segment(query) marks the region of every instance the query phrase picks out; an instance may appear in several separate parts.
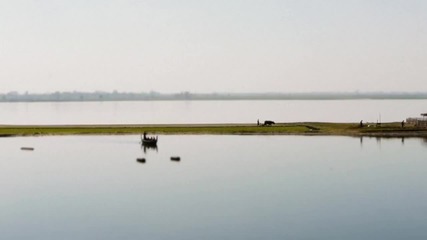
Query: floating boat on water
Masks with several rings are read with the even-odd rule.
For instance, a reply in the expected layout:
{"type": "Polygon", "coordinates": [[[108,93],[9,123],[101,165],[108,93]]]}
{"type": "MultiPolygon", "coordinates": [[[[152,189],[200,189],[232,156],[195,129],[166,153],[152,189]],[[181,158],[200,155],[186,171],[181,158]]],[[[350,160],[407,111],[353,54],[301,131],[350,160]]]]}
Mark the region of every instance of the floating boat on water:
{"type": "Polygon", "coordinates": [[[137,162],[144,163],[146,162],[146,159],[144,158],[137,158],[137,162]]]}
{"type": "Polygon", "coordinates": [[[155,139],[141,139],[142,144],[145,145],[149,146],[153,146],[157,145],[157,138],[153,138],[155,139]]]}
{"type": "Polygon", "coordinates": [[[180,161],[180,157],[178,156],[172,156],[170,159],[173,161],[180,161]]]}
{"type": "Polygon", "coordinates": [[[158,139],[157,135],[156,137],[147,137],[146,133],[144,132],[143,136],[141,136],[141,144],[145,146],[156,146],[157,144],[158,139]]]}

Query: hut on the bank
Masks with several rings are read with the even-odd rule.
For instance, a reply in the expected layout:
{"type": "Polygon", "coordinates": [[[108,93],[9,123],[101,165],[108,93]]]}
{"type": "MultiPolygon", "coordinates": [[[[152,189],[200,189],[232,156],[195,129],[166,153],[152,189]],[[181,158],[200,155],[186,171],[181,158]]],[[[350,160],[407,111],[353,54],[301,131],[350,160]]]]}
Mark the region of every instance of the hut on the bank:
{"type": "Polygon", "coordinates": [[[421,116],[423,117],[419,118],[407,118],[406,121],[408,124],[411,124],[418,127],[426,127],[427,129],[427,113],[422,113],[421,116]]]}

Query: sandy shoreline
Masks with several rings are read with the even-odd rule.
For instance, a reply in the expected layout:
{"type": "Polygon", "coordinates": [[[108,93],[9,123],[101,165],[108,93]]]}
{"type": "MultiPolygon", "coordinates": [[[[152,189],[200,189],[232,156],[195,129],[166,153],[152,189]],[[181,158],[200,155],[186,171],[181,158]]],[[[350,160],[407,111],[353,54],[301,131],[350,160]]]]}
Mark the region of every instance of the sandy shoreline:
{"type": "Polygon", "coordinates": [[[252,123],[225,123],[213,124],[209,123],[205,124],[93,124],[51,125],[0,125],[0,137],[23,136],[65,135],[111,135],[140,134],[144,132],[161,135],[164,134],[188,134],[235,135],[293,135],[316,136],[342,136],[365,137],[386,137],[390,138],[413,137],[427,137],[427,129],[413,126],[408,126],[402,127],[400,122],[384,123],[379,127],[370,127],[366,126],[360,127],[360,123],[337,123],[315,122],[296,122],[294,123],[277,123],[271,126],[258,126],[252,123]]]}

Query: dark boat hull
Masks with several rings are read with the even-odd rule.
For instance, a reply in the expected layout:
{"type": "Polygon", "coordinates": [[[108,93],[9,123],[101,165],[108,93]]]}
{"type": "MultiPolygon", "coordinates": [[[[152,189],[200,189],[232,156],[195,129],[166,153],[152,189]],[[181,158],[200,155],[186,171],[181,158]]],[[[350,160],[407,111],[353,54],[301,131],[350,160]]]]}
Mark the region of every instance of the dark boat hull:
{"type": "Polygon", "coordinates": [[[157,144],[157,138],[155,139],[141,139],[141,141],[142,145],[147,146],[156,146],[157,144]]]}

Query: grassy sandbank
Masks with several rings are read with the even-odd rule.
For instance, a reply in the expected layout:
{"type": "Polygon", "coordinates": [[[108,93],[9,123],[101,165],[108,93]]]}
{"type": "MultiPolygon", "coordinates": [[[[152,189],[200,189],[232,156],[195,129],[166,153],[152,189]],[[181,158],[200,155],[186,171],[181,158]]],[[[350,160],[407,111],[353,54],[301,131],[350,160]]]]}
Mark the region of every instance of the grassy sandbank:
{"type": "Polygon", "coordinates": [[[357,136],[392,137],[427,137],[427,129],[413,126],[408,126],[402,127],[400,122],[383,123],[379,126],[365,124],[362,128],[358,123],[337,123],[315,122],[297,122],[295,123],[278,123],[272,126],[258,126],[255,124],[178,124],[134,125],[24,125],[0,125],[0,136],[4,137],[11,136],[26,136],[49,135],[99,135],[140,134],[145,131],[151,134],[215,134],[238,135],[334,135],[357,136]]]}

